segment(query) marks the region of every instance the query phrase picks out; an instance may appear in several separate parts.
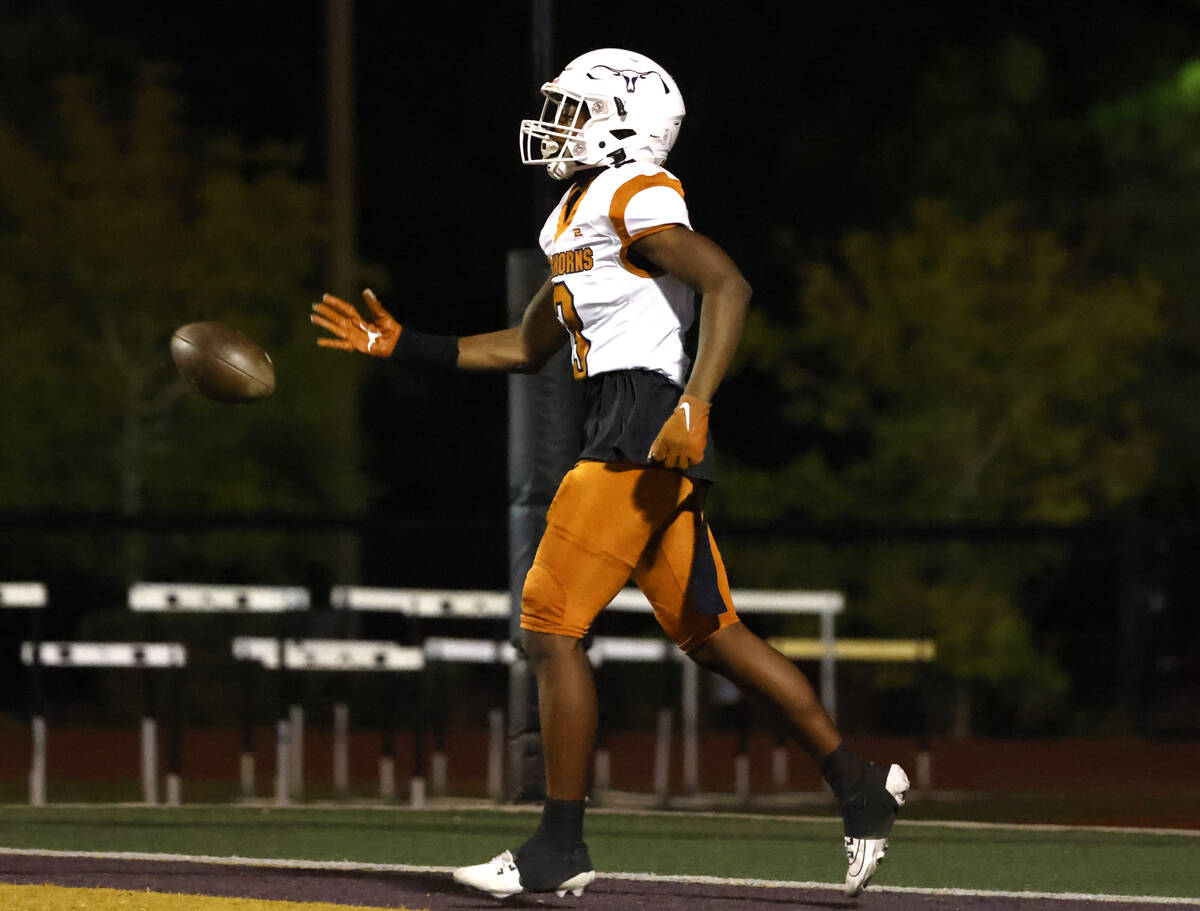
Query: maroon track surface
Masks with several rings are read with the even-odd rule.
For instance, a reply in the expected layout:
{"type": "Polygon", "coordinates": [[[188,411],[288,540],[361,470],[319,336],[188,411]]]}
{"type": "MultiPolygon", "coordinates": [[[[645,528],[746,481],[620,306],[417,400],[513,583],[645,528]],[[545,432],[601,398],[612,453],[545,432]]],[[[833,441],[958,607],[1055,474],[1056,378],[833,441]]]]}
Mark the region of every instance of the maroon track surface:
{"type": "Polygon", "coordinates": [[[569,907],[581,911],[782,911],[786,909],[859,909],[873,911],[976,909],[980,911],[1081,911],[1104,908],[1108,911],[1162,911],[1163,905],[1139,902],[1123,903],[959,896],[932,896],[870,890],[855,903],[834,891],[625,881],[600,877],[581,898],[523,894],[501,901],[466,890],[454,883],[449,874],[322,870],[167,861],[124,860],[33,855],[1,855],[0,882],[20,884],[46,884],[294,901],[317,901],[388,908],[401,907],[438,910],[569,907]]]}

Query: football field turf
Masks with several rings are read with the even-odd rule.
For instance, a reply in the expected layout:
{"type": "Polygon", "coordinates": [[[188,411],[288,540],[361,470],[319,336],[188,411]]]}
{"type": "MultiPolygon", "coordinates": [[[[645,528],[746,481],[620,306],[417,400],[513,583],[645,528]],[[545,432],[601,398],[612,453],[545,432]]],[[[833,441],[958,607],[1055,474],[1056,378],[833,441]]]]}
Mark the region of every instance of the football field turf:
{"type": "MultiPolygon", "coordinates": [[[[477,807],[424,810],[396,808],[280,808],[229,806],[162,808],[95,806],[54,806],[43,808],[10,805],[0,808],[0,848],[11,850],[43,849],[68,852],[125,852],[195,858],[241,858],[437,868],[477,862],[522,842],[537,823],[533,811],[477,807]]],[[[1200,901],[1200,831],[1113,828],[1000,825],[899,820],[894,831],[888,857],[875,882],[880,886],[1023,893],[1061,893],[1169,898],[1200,901]]],[[[634,874],[836,884],[844,877],[839,821],[825,817],[690,813],[632,813],[598,810],[588,815],[586,835],[599,874],[634,874]]]]}

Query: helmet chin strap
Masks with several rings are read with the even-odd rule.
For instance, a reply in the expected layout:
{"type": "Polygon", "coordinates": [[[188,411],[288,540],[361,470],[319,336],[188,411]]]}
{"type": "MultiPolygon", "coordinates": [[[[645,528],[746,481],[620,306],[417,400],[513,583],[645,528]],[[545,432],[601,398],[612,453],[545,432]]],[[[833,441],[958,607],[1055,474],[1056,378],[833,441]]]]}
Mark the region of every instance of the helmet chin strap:
{"type": "Polygon", "coordinates": [[[573,176],[578,169],[578,164],[572,160],[566,159],[560,159],[550,163],[546,166],[548,174],[555,180],[563,180],[573,176]]]}
{"type": "MultiPolygon", "coordinates": [[[[546,166],[548,174],[555,180],[563,180],[572,176],[579,166],[571,159],[560,157],[549,162],[546,166]]],[[[546,137],[541,140],[541,149],[543,157],[549,158],[563,151],[561,142],[550,137],[546,137]]]]}

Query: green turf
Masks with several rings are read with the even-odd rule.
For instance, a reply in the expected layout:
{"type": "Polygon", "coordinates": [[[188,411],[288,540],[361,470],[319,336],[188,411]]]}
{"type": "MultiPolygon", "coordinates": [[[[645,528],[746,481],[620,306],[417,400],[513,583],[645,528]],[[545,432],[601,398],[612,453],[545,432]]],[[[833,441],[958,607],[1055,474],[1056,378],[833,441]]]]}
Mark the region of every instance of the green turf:
{"type": "MultiPolygon", "coordinates": [[[[337,810],[192,807],[177,809],[88,807],[0,807],[0,846],[99,851],[128,851],[437,865],[476,862],[524,840],[536,823],[533,813],[496,810],[337,810]]],[[[888,860],[876,881],[890,885],[1186,897],[1200,898],[1200,837],[1078,830],[968,829],[900,822],[894,831],[888,860]]],[[[714,816],[681,813],[641,815],[594,813],[589,816],[586,835],[599,870],[836,882],[845,875],[838,824],[766,817],[714,816]]]]}

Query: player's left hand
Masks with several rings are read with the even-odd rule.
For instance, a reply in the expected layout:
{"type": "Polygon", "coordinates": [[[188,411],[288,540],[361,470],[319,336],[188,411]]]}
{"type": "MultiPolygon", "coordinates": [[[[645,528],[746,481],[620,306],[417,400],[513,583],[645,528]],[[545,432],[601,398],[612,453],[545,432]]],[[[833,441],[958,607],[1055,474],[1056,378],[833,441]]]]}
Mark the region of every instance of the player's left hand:
{"type": "Polygon", "coordinates": [[[708,417],[711,405],[708,401],[685,394],[681,397],[677,406],[665,423],[650,448],[649,460],[673,469],[685,469],[699,463],[703,459],[708,435],[708,417]]]}
{"type": "Polygon", "coordinates": [[[386,358],[391,355],[402,331],[402,327],[379,302],[373,291],[367,289],[362,292],[365,301],[373,314],[373,320],[364,320],[355,307],[331,294],[325,294],[321,301],[312,305],[314,313],[309,317],[312,323],[331,332],[336,338],[322,337],[316,341],[319,346],[348,351],[354,350],[373,356],[386,358]]]}

